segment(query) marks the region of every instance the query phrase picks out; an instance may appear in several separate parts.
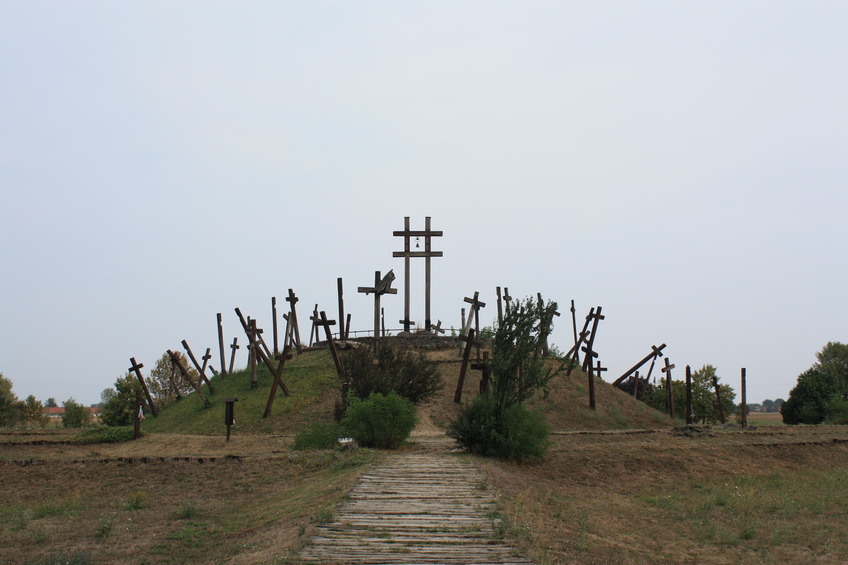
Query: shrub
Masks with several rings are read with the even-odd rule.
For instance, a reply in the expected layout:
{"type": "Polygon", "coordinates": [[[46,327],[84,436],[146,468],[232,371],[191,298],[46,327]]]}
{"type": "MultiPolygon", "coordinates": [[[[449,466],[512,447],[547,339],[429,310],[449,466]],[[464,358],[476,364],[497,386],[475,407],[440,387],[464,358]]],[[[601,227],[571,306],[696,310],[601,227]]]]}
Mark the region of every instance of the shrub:
{"type": "Polygon", "coordinates": [[[385,343],[380,348],[376,356],[371,348],[365,347],[351,350],[341,363],[344,377],[354,395],[360,399],[366,399],[373,393],[388,394],[393,391],[399,396],[417,404],[426,400],[442,389],[443,383],[436,363],[428,359],[421,353],[406,347],[385,343]]]}
{"type": "Polygon", "coordinates": [[[496,401],[491,394],[480,394],[470,403],[461,408],[457,418],[451,425],[448,435],[456,440],[471,453],[509,459],[524,460],[543,457],[550,442],[548,438],[550,431],[541,412],[528,410],[522,403],[514,404],[504,409],[499,409],[496,401]]]}
{"type": "Polygon", "coordinates": [[[299,432],[296,437],[293,444],[292,449],[296,450],[319,449],[331,449],[339,446],[338,439],[343,435],[339,425],[335,423],[317,422],[312,422],[307,428],[299,432]]]}
{"type": "Polygon", "coordinates": [[[72,443],[79,444],[116,443],[125,442],[133,440],[134,430],[132,426],[122,427],[97,426],[80,432],[72,439],[72,443]]]}
{"type": "Polygon", "coordinates": [[[417,421],[415,405],[409,400],[401,397],[393,391],[386,395],[375,393],[370,394],[366,400],[361,400],[352,394],[348,396],[349,405],[345,415],[341,422],[341,429],[357,441],[359,445],[384,449],[393,449],[402,444],[414,427],[417,421]]]}

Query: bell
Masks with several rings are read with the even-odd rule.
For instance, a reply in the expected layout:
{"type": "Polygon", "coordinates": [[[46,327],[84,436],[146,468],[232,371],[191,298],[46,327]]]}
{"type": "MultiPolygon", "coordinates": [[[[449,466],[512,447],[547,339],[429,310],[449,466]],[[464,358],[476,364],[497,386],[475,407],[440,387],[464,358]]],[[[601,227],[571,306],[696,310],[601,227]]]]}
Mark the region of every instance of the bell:
{"type": "Polygon", "coordinates": [[[415,247],[418,248],[420,248],[420,237],[416,237],[416,243],[415,247]]]}

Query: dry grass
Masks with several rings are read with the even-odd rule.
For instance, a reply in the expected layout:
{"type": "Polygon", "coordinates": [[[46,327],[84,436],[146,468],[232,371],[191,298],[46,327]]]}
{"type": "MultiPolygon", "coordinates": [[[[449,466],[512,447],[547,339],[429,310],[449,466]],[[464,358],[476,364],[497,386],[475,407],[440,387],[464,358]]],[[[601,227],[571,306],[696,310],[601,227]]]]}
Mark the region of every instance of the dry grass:
{"type": "MultiPolygon", "coordinates": [[[[290,453],[287,448],[267,438],[242,438],[227,445],[218,438],[186,436],[154,436],[119,446],[97,446],[97,453],[81,454],[76,446],[54,446],[55,457],[44,458],[46,446],[30,446],[42,460],[27,466],[0,462],[0,478],[5,492],[0,507],[0,563],[52,563],[60,554],[83,563],[253,563],[283,562],[294,554],[308,535],[312,524],[345,496],[356,477],[375,456],[371,451],[290,453]],[[193,455],[202,459],[139,462],[138,456],[162,457],[193,455]],[[137,457],[133,463],[119,463],[115,457],[137,457]],[[224,457],[238,454],[238,459],[224,457]]],[[[21,459],[23,447],[2,443],[0,453],[5,459],[21,459]]]]}

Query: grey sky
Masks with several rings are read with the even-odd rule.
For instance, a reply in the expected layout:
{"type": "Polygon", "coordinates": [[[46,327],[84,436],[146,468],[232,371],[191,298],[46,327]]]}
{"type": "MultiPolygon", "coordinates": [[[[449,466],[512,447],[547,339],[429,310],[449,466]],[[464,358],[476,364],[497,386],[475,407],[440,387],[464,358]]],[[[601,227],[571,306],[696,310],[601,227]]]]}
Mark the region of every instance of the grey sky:
{"type": "MultiPolygon", "coordinates": [[[[16,394],[93,402],[127,370],[131,356],[149,366],[184,339],[200,352],[216,344],[215,313],[224,313],[226,340],[242,335],[232,308],[239,307],[270,330],[270,299],[293,287],[305,312],[317,304],[337,319],[336,277],[344,277],[346,305],[357,330],[371,327],[371,301],[354,290],[373,281],[373,271],[394,269],[402,289],[401,239],[391,236],[410,215],[413,229],[422,229],[425,215],[445,234],[433,242],[445,257],[433,260],[433,317],[458,327],[462,298],[481,291],[484,324],[493,322],[498,284],[520,298],[540,292],[566,309],[574,298],[581,319],[592,305],[605,308],[595,347],[614,378],[662,341],[676,366],[714,364],[723,380],[737,388],[740,366],[748,368],[750,401],[784,397],[826,341],[848,341],[848,191],[848,5],[844,2],[178,2],[0,2],[0,372],[13,381],[16,394]]],[[[423,323],[423,264],[413,263],[412,317],[423,323]]],[[[391,325],[403,317],[402,294],[383,299],[391,325]]],[[[562,317],[554,341],[564,350],[571,345],[570,319],[562,317]]]]}

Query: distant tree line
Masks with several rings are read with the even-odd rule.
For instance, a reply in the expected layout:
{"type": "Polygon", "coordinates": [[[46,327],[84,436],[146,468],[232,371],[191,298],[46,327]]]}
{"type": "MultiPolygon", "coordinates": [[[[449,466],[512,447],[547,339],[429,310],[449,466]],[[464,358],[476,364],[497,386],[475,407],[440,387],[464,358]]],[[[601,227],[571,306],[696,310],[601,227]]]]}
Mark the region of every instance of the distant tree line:
{"type": "MultiPolygon", "coordinates": [[[[30,395],[24,400],[19,400],[12,389],[13,383],[0,372],[0,428],[45,428],[49,421],[44,409],[48,407],[54,408],[58,407],[54,398],[49,398],[45,404],[36,399],[34,395],[30,395]]],[[[71,398],[63,403],[64,411],[62,418],[63,427],[70,428],[84,427],[90,423],[92,419],[90,409],[71,398]]]]}

